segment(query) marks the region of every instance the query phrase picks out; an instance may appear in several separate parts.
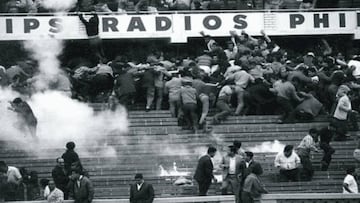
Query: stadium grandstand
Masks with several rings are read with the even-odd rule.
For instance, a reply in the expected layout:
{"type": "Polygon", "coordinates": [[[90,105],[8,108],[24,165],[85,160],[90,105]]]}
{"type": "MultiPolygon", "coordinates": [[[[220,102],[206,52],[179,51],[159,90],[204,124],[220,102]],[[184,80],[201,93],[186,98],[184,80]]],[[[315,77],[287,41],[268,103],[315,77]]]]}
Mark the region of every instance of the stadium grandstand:
{"type": "Polygon", "coordinates": [[[360,0],[0,0],[0,202],[73,203],[188,203],[192,202],[251,203],[295,203],[314,202],[318,203],[360,202],[358,187],[360,175],[360,139],[358,122],[360,109],[360,0]]]}

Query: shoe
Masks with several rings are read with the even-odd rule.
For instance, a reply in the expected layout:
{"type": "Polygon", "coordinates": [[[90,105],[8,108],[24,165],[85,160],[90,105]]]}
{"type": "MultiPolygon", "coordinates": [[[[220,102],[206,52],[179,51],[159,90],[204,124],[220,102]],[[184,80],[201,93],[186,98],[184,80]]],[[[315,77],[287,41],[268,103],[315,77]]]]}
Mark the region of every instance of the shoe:
{"type": "Polygon", "coordinates": [[[151,110],[150,107],[146,107],[145,111],[148,112],[151,110]]]}

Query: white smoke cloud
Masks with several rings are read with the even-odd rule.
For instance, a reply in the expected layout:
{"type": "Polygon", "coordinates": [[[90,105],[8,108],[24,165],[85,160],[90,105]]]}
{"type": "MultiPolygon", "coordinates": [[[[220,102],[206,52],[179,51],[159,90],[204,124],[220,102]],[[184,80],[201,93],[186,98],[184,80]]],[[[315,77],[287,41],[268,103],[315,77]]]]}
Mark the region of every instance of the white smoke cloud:
{"type": "Polygon", "coordinates": [[[56,149],[63,148],[68,141],[75,141],[83,156],[91,155],[91,151],[104,156],[116,156],[116,150],[107,145],[109,135],[119,135],[127,133],[128,129],[127,113],[125,109],[121,106],[115,111],[108,110],[100,112],[96,112],[86,104],[73,100],[61,92],[53,91],[49,91],[34,94],[29,101],[29,104],[32,108],[34,113],[38,120],[37,132],[38,142],[29,137],[23,137],[26,135],[16,128],[17,117],[16,113],[6,109],[10,106],[8,101],[19,95],[9,90],[0,89],[0,111],[1,115],[0,120],[2,126],[0,129],[0,140],[15,141],[21,149],[32,152],[39,156],[51,157],[58,156],[53,154],[45,154],[44,146],[47,149],[56,149]]]}
{"type": "Polygon", "coordinates": [[[74,7],[77,1],[78,0],[42,0],[42,4],[44,8],[56,11],[57,12],[67,11],[74,7]]]}
{"type": "Polygon", "coordinates": [[[29,52],[31,57],[38,62],[39,66],[38,65],[39,72],[34,79],[33,86],[38,91],[42,91],[48,89],[54,81],[57,81],[61,72],[59,68],[60,64],[58,57],[62,52],[63,48],[63,44],[61,40],[54,39],[49,37],[49,38],[41,40],[25,41],[24,44],[24,48],[29,52]]]}
{"type": "Polygon", "coordinates": [[[260,153],[275,152],[279,152],[283,150],[285,146],[285,145],[278,141],[279,140],[275,140],[271,142],[270,141],[264,142],[260,144],[256,145],[253,147],[248,147],[247,149],[248,151],[252,151],[254,153],[260,153]]]}

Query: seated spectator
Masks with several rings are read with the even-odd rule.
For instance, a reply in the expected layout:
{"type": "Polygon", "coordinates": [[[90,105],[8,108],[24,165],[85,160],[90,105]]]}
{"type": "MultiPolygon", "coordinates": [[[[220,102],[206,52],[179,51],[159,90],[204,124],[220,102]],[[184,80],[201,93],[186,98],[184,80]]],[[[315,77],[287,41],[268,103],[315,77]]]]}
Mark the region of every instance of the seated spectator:
{"type": "Polygon", "coordinates": [[[64,195],[62,191],[55,186],[55,182],[52,180],[51,179],[45,189],[44,194],[44,196],[48,203],[63,203],[64,199],[64,195]]]}
{"type": "Polygon", "coordinates": [[[313,3],[315,4],[315,8],[339,8],[339,0],[317,0],[313,1],[317,3],[313,3]]]}
{"type": "Polygon", "coordinates": [[[89,12],[94,11],[95,0],[77,0],[77,10],[83,12],[89,12]]]}
{"type": "Polygon", "coordinates": [[[33,10],[33,6],[34,2],[31,0],[8,0],[8,1],[5,6],[6,7],[5,10],[7,13],[25,13],[32,12],[33,10]]]}
{"type": "Polygon", "coordinates": [[[108,1],[105,0],[98,0],[96,4],[94,6],[95,12],[112,12],[109,8],[106,2],[108,1]]]}
{"type": "Polygon", "coordinates": [[[313,2],[315,1],[316,3],[316,0],[302,0],[302,2],[299,7],[300,10],[308,10],[313,9],[315,8],[315,4],[317,4],[313,2]]]}
{"type": "Polygon", "coordinates": [[[170,10],[191,10],[193,0],[174,0],[176,1],[171,1],[169,2],[169,6],[170,10]]]}
{"type": "Polygon", "coordinates": [[[358,185],[354,176],[355,171],[355,167],[352,166],[352,167],[347,168],[346,172],[347,174],[345,178],[344,177],[343,186],[343,194],[350,194],[352,193],[357,194],[358,192],[358,185]]]}
{"type": "Polygon", "coordinates": [[[283,0],[265,0],[264,3],[264,9],[268,10],[271,9],[271,10],[274,9],[280,9],[283,3],[283,0]]]}
{"type": "Polygon", "coordinates": [[[280,181],[298,181],[299,179],[299,170],[298,168],[301,162],[300,158],[299,157],[293,150],[293,146],[291,145],[286,145],[283,151],[278,153],[274,161],[275,167],[280,168],[280,181]]]}

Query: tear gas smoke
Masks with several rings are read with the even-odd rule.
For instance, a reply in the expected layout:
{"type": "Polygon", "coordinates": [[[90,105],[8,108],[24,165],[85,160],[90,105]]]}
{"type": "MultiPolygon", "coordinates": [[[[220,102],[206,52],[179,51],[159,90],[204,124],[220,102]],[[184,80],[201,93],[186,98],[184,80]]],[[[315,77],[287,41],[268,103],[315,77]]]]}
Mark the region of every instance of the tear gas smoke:
{"type": "Polygon", "coordinates": [[[264,142],[253,147],[248,147],[247,149],[248,151],[252,151],[254,153],[260,153],[275,152],[279,152],[283,150],[285,146],[285,145],[278,141],[279,140],[274,140],[273,142],[267,141],[268,142],[264,142]]]}
{"type": "Polygon", "coordinates": [[[46,157],[50,156],[52,157],[57,155],[47,155],[45,149],[52,149],[61,148],[69,141],[74,141],[82,151],[82,156],[87,156],[91,149],[100,148],[95,152],[104,156],[116,156],[116,150],[107,146],[108,135],[120,135],[127,132],[128,124],[126,111],[123,107],[119,107],[116,111],[104,111],[97,113],[90,107],[83,103],[73,100],[61,92],[53,91],[48,91],[34,94],[29,101],[35,115],[38,119],[37,136],[39,139],[39,143],[34,142],[32,138],[28,137],[24,137],[24,133],[19,131],[15,126],[17,119],[17,114],[7,109],[10,105],[7,101],[19,96],[9,90],[0,89],[1,96],[0,109],[1,117],[0,121],[2,125],[0,132],[0,140],[16,141],[21,149],[28,151],[35,152],[37,156],[46,157]]]}
{"type": "Polygon", "coordinates": [[[55,39],[47,38],[49,39],[44,39],[40,41],[24,41],[24,47],[29,53],[31,58],[38,61],[39,67],[38,65],[39,73],[34,77],[33,86],[37,91],[41,91],[45,90],[49,88],[53,82],[58,80],[58,77],[61,72],[60,69],[60,63],[57,57],[62,53],[63,47],[62,41],[55,39]]]}

